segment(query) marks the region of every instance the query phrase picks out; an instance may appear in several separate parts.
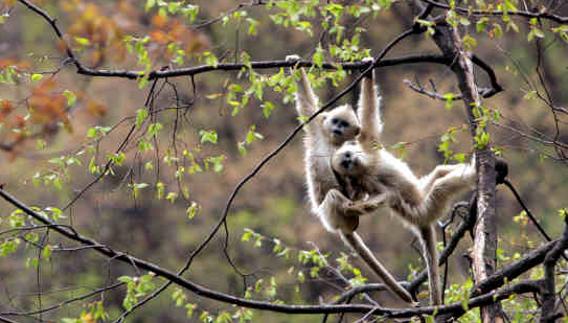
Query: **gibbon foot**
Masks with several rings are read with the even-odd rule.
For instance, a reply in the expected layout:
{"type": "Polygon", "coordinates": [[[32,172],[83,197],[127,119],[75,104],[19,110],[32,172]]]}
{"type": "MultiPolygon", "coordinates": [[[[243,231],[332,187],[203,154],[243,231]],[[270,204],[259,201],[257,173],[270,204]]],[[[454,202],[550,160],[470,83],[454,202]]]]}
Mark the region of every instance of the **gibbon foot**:
{"type": "Polygon", "coordinates": [[[376,196],[366,200],[357,201],[353,202],[354,201],[349,201],[343,205],[344,211],[347,216],[359,216],[370,213],[376,210],[383,205],[386,201],[386,194],[380,194],[376,196]]]}
{"type": "Polygon", "coordinates": [[[299,55],[293,54],[295,55],[288,55],[285,57],[285,61],[287,62],[291,62],[296,63],[300,61],[301,61],[301,57],[299,55]]]}
{"type": "MultiPolygon", "coordinates": [[[[366,63],[364,64],[366,65],[362,66],[362,71],[364,71],[370,66],[368,65],[374,64],[374,58],[372,57],[366,57],[361,60],[362,63],[366,63]]],[[[364,76],[369,78],[373,77],[372,76],[373,69],[372,69],[364,76]]]]}
{"type": "Polygon", "coordinates": [[[496,183],[499,184],[503,184],[505,180],[508,175],[508,163],[502,158],[496,158],[495,163],[496,179],[496,183]]]}

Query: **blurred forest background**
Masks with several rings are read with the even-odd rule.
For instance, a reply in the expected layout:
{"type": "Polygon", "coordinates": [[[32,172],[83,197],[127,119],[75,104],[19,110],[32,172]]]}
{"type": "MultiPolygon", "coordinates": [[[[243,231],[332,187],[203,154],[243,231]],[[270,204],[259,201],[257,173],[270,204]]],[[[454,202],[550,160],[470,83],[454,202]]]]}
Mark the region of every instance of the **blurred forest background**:
{"type": "MultiPolygon", "coordinates": [[[[165,110],[153,116],[163,127],[158,136],[144,143],[154,146],[146,151],[133,144],[125,151],[124,160],[112,166],[113,173],[91,187],[64,213],[63,223],[70,223],[79,231],[114,248],[176,270],[216,223],[235,184],[298,125],[291,95],[265,88],[262,101],[253,95],[241,105],[231,103],[227,96],[244,97],[235,87],[249,88],[248,78],[238,71],[216,71],[157,82],[160,94],[154,97],[153,108],[165,110]],[[176,154],[183,155],[186,174],[179,175],[176,154]]],[[[16,1],[2,1],[0,7],[0,74],[5,82],[0,85],[1,159],[0,180],[4,188],[31,205],[64,208],[98,173],[140,115],[151,85],[122,78],[79,76],[71,63],[62,67],[62,45],[45,21],[16,1]],[[18,75],[8,75],[14,65],[18,75]]],[[[36,0],[57,22],[84,65],[92,67],[137,70],[145,67],[136,46],[146,47],[152,69],[224,62],[243,62],[242,50],[254,61],[281,60],[293,53],[311,61],[323,37],[321,28],[314,24],[313,32],[281,26],[268,17],[281,9],[246,3],[235,11],[235,0],[196,1],[199,9],[192,21],[178,15],[160,15],[157,5],[145,11],[146,1],[126,0],[36,0]],[[177,49],[186,53],[179,59],[177,49]]],[[[309,212],[304,183],[303,146],[299,135],[237,195],[228,220],[228,253],[237,267],[249,276],[243,279],[231,266],[222,252],[224,237],[219,234],[196,259],[187,276],[208,287],[241,295],[245,284],[258,287],[257,294],[292,302],[315,302],[334,290],[333,283],[319,276],[310,275],[310,265],[278,255],[275,243],[292,252],[318,250],[333,264],[350,252],[337,236],[327,233],[309,212]]],[[[505,90],[484,102],[501,113],[501,118],[490,125],[492,143],[509,163],[511,180],[549,235],[556,237],[562,233],[563,221],[559,211],[566,207],[568,174],[566,164],[544,140],[555,136],[555,122],[549,108],[536,95],[548,91],[556,106],[568,108],[568,43],[555,35],[528,42],[529,24],[518,23],[519,33],[503,28],[503,36],[477,32],[474,52],[494,69],[505,90]],[[539,58],[547,90],[539,85],[536,70],[539,58]]],[[[464,153],[468,160],[473,150],[462,103],[437,101],[410,89],[405,79],[440,93],[458,93],[455,78],[447,66],[424,63],[376,69],[382,97],[385,145],[408,163],[417,174],[424,174],[438,164],[448,162],[439,146],[452,127],[452,153],[464,153]]],[[[17,246],[3,244],[14,237],[9,234],[0,235],[0,312],[25,312],[55,304],[116,282],[118,276],[135,275],[131,267],[82,249],[55,234],[38,231],[36,236],[22,237],[17,246]],[[49,256],[29,245],[49,244],[49,256]]],[[[385,212],[364,218],[359,231],[371,248],[401,280],[424,268],[414,236],[385,212]]],[[[510,193],[498,188],[499,264],[539,245],[542,240],[510,193]]],[[[387,42],[413,23],[413,13],[402,0],[384,10],[352,18],[346,25],[364,29],[354,50],[376,55],[387,42]]],[[[18,321],[57,320],[79,317],[100,299],[112,320],[121,314],[125,289],[117,288],[84,300],[72,303],[43,314],[17,317],[18,321]]],[[[132,322],[170,322],[187,320],[186,309],[176,307],[173,287],[128,317],[132,322]]],[[[466,238],[450,261],[450,284],[457,287],[465,283],[470,269],[466,254],[471,242],[466,238]]],[[[438,52],[426,34],[405,39],[389,56],[438,52]]],[[[204,320],[202,310],[212,315],[236,309],[187,293],[185,301],[196,305],[192,320],[204,320]]],[[[255,311],[253,322],[320,321],[318,316],[293,316],[255,311]]],[[[329,81],[319,83],[316,90],[323,103],[354,79],[349,75],[334,88],[329,81]]],[[[0,229],[9,230],[12,207],[1,201],[0,229]]],[[[565,114],[560,114],[558,142],[568,142],[565,114]]],[[[377,280],[357,258],[349,258],[372,283],[377,280]]],[[[479,84],[488,86],[487,74],[476,70],[479,84]]],[[[358,94],[355,90],[342,100],[354,104],[358,94]]],[[[273,76],[280,69],[263,69],[258,75],[273,76]]],[[[568,6],[561,5],[557,14],[568,16],[568,6]]],[[[390,297],[378,297],[385,304],[396,305],[390,297]]],[[[326,54],[325,61],[338,60],[326,54]]]]}

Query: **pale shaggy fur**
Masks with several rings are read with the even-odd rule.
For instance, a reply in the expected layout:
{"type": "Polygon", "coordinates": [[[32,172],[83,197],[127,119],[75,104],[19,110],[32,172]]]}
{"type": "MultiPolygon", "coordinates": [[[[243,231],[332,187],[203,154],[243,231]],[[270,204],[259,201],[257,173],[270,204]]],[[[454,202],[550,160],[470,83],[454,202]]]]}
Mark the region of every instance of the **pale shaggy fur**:
{"type": "MultiPolygon", "coordinates": [[[[456,195],[473,186],[476,178],[475,164],[439,165],[429,174],[419,179],[414,174],[407,164],[380,147],[380,136],[382,127],[378,103],[373,104],[362,104],[359,113],[361,132],[356,140],[345,142],[335,153],[332,160],[332,167],[358,195],[368,197],[352,203],[345,208],[345,212],[373,211],[382,206],[388,206],[421,240],[423,247],[423,253],[428,269],[431,301],[434,306],[442,303],[437,261],[436,240],[434,221],[443,214],[451,201],[456,195]]],[[[372,88],[374,84],[371,79],[362,86],[372,88]]]]}
{"type": "MultiPolygon", "coordinates": [[[[336,179],[331,166],[330,161],[336,149],[342,145],[345,141],[354,139],[360,131],[359,121],[351,106],[345,105],[334,108],[332,111],[322,113],[306,126],[306,134],[304,142],[305,148],[306,182],[312,212],[316,214],[327,231],[338,233],[346,244],[350,246],[385,283],[394,293],[407,302],[412,302],[412,297],[396,280],[372,253],[357,233],[353,232],[358,227],[360,211],[347,215],[343,207],[351,201],[340,191],[343,189],[336,179]]],[[[318,106],[318,100],[311,87],[304,69],[299,69],[300,77],[296,94],[296,106],[298,114],[303,117],[308,117],[315,113],[318,106]]],[[[287,57],[287,60],[298,61],[298,56],[287,57]]],[[[364,97],[371,94],[362,92],[361,101],[365,101],[364,97]]]]}

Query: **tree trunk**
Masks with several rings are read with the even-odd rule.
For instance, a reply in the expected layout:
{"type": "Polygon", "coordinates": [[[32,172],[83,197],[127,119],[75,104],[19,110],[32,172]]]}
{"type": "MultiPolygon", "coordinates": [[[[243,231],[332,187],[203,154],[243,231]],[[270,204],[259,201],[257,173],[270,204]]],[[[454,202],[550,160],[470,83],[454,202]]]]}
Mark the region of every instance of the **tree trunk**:
{"type": "MultiPolygon", "coordinates": [[[[496,185],[494,165],[495,165],[495,157],[489,144],[481,148],[476,148],[475,155],[478,176],[477,191],[478,196],[477,203],[478,220],[474,228],[474,246],[472,254],[474,279],[477,284],[495,271],[496,265],[497,234],[495,189],[496,185]]],[[[438,26],[433,38],[437,45],[448,58],[455,62],[451,68],[457,78],[459,87],[469,120],[472,137],[476,134],[479,126],[473,114],[473,108],[481,106],[481,99],[475,81],[471,53],[464,50],[459,31],[448,26],[438,26]]],[[[503,322],[503,313],[499,302],[481,308],[482,322],[503,322]]]]}

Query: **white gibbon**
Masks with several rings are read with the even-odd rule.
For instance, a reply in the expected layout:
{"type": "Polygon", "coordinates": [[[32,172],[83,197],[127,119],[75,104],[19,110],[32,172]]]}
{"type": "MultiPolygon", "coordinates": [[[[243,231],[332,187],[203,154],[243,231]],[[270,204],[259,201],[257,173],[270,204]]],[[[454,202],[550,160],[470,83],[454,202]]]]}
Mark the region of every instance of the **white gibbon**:
{"type": "MultiPolygon", "coordinates": [[[[382,128],[379,107],[374,95],[364,97],[358,112],[361,128],[360,134],[356,139],[345,142],[332,156],[332,166],[334,170],[349,189],[354,191],[353,195],[364,198],[347,203],[344,207],[346,213],[353,214],[363,211],[371,212],[382,206],[388,206],[419,238],[423,247],[423,254],[428,270],[431,304],[436,305],[442,304],[442,295],[437,260],[435,220],[442,216],[454,196],[475,185],[476,177],[475,164],[438,165],[430,174],[418,179],[406,163],[397,158],[381,147],[380,138],[382,128]]],[[[362,92],[370,92],[374,87],[373,72],[363,79],[362,92]]]]}
{"type": "MultiPolygon", "coordinates": [[[[347,204],[351,204],[351,200],[359,198],[355,196],[347,197],[340,191],[344,189],[338,182],[330,164],[331,158],[335,152],[345,141],[354,139],[360,132],[359,120],[351,105],[342,105],[319,115],[305,127],[306,133],[304,141],[305,149],[305,162],[307,189],[312,212],[317,215],[326,230],[339,234],[343,241],[355,251],[364,261],[383,281],[388,288],[406,302],[413,303],[413,299],[408,291],[404,289],[367,247],[359,235],[355,231],[359,224],[358,216],[365,213],[352,206],[348,215],[343,207],[347,204]]],[[[296,94],[296,108],[300,117],[309,117],[318,110],[318,100],[311,87],[307,76],[303,68],[299,68],[300,77],[296,94]]],[[[286,57],[287,61],[297,62],[301,59],[295,55],[286,57]]],[[[376,94],[375,90],[372,94],[362,91],[361,101],[365,101],[364,97],[376,94]]]]}

